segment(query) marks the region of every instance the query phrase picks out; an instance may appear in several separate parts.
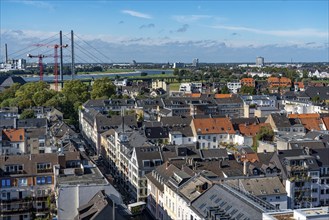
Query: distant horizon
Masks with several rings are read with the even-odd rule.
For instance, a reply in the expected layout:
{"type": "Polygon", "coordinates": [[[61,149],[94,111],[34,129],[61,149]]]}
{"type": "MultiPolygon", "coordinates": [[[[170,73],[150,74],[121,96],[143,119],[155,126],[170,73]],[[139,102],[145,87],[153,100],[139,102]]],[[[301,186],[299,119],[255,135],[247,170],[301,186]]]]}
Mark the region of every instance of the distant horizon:
{"type": "MultiPolygon", "coordinates": [[[[177,62],[189,63],[194,58],[199,58],[200,63],[253,63],[259,55],[272,63],[290,63],[291,58],[294,62],[329,62],[329,1],[316,0],[312,1],[225,1],[148,1],[58,1],[2,0],[0,4],[0,35],[1,39],[0,52],[0,61],[4,62],[4,44],[8,43],[8,54],[10,59],[25,58],[27,52],[53,54],[53,50],[49,48],[35,48],[31,45],[41,43],[52,44],[59,43],[58,36],[59,30],[63,30],[63,44],[70,44],[70,31],[74,29],[75,39],[76,62],[89,62],[96,61],[120,63],[133,61],[158,63],[177,62]]],[[[70,48],[66,48],[64,55],[69,56],[70,48]]],[[[70,59],[66,57],[64,61],[70,59]]]]}

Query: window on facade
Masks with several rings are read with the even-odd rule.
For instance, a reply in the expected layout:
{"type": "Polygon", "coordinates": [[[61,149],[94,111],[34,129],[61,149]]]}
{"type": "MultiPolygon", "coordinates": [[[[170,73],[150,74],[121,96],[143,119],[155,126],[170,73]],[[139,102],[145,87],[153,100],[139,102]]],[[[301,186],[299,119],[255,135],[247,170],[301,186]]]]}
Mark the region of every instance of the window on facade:
{"type": "Polygon", "coordinates": [[[51,163],[38,163],[37,166],[37,170],[44,170],[52,168],[51,167],[51,163]]]}
{"type": "Polygon", "coordinates": [[[27,178],[21,178],[19,179],[18,180],[18,186],[27,186],[27,178]]]}
{"type": "Polygon", "coordinates": [[[313,193],[317,193],[318,191],[318,189],[317,188],[313,188],[312,191],[313,193]]]}
{"type": "Polygon", "coordinates": [[[2,178],[1,183],[2,188],[10,187],[11,185],[11,180],[9,179],[3,179],[2,178]]]}
{"type": "Polygon", "coordinates": [[[150,167],[150,161],[146,160],[144,161],[143,162],[144,167],[150,167]]]}

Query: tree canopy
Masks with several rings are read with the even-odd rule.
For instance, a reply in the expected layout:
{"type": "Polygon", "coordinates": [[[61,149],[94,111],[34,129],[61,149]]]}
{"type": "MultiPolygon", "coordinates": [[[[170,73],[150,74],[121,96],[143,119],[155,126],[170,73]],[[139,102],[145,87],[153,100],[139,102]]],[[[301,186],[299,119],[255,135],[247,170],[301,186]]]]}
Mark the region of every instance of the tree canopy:
{"type": "Polygon", "coordinates": [[[93,84],[91,92],[91,98],[94,99],[107,99],[113,95],[114,94],[115,94],[116,89],[114,83],[113,85],[112,81],[107,77],[104,78],[96,79],[93,84]]]}

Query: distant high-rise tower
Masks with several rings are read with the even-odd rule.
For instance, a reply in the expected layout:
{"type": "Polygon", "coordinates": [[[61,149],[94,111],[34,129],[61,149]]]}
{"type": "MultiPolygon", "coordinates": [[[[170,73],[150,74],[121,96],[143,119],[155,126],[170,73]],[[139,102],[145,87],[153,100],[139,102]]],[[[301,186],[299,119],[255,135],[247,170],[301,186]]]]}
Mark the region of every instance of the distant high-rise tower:
{"type": "Polygon", "coordinates": [[[265,65],[264,64],[264,58],[262,57],[257,57],[256,60],[256,65],[261,66],[265,65]]]}
{"type": "Polygon", "coordinates": [[[198,58],[194,58],[192,62],[192,66],[194,67],[198,67],[199,65],[199,59],[198,58]]]}

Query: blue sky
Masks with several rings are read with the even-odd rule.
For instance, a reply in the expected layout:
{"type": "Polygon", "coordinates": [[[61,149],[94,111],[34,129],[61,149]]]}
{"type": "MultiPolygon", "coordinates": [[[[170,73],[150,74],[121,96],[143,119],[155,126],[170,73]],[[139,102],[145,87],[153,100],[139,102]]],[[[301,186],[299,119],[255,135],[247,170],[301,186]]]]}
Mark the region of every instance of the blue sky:
{"type": "Polygon", "coordinates": [[[3,44],[7,43],[13,52],[53,35],[60,30],[67,34],[71,29],[80,37],[102,52],[114,62],[129,62],[134,59],[139,62],[190,62],[196,57],[202,62],[254,62],[256,56],[263,56],[267,62],[288,62],[292,59],[296,61],[329,61],[329,17],[328,13],[329,5],[328,0],[314,1],[278,1],[195,1],[150,1],[126,1],[122,0],[112,1],[55,1],[1,0],[1,58],[3,59],[3,44]]]}

